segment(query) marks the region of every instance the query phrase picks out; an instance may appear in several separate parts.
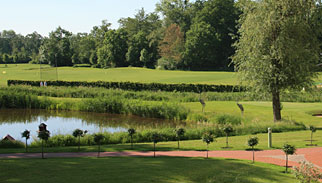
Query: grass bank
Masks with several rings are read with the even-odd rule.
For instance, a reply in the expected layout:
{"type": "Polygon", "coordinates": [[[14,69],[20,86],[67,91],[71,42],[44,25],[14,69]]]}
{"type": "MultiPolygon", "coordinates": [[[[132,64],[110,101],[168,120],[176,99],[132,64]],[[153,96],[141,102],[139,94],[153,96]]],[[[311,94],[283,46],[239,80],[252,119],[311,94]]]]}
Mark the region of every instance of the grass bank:
{"type": "MultiPolygon", "coordinates": [[[[289,132],[277,133],[273,133],[272,148],[268,148],[268,139],[267,133],[264,133],[253,135],[233,136],[229,137],[229,149],[225,149],[226,145],[226,137],[220,137],[215,139],[217,140],[209,145],[209,150],[245,150],[250,148],[247,144],[248,138],[252,136],[257,136],[259,140],[259,144],[255,148],[261,150],[277,149],[281,149],[285,143],[295,145],[296,148],[300,148],[313,147],[308,145],[310,142],[310,136],[311,134],[309,130],[305,131],[289,132]]],[[[153,143],[139,143],[134,140],[134,149],[132,150],[130,143],[116,144],[110,144],[102,145],[101,148],[102,151],[115,152],[124,151],[153,151],[153,143]]],[[[196,140],[188,140],[180,141],[180,149],[185,151],[192,150],[201,151],[206,150],[206,144],[200,139],[196,140]]],[[[156,148],[157,151],[170,151],[177,150],[177,141],[170,141],[168,142],[161,142],[157,143],[156,148]]],[[[78,152],[78,148],[76,145],[74,146],[46,147],[45,152],[78,152]]],[[[322,147],[322,131],[318,130],[313,136],[313,144],[317,144],[317,146],[312,146],[315,147],[322,147]]],[[[0,153],[24,153],[26,149],[22,148],[1,148],[0,153]]],[[[93,144],[94,145],[86,145],[82,144],[80,151],[83,152],[93,152],[97,151],[97,146],[93,144]]],[[[37,142],[28,149],[29,152],[37,153],[41,153],[41,148],[39,143],[37,142]]],[[[71,140],[76,142],[76,139],[71,140]]]]}
{"type": "Polygon", "coordinates": [[[148,183],[152,182],[165,183],[181,182],[186,183],[214,182],[229,183],[233,182],[248,183],[264,183],[269,182],[284,183],[295,182],[293,175],[282,173],[283,167],[261,163],[250,164],[250,161],[216,159],[212,158],[208,159],[200,158],[182,158],[164,157],[152,158],[146,157],[142,158],[126,157],[113,157],[109,158],[52,158],[43,160],[39,159],[0,159],[0,182],[7,183],[7,182],[40,183],[45,182],[49,183],[53,182],[68,183],[88,182],[97,183],[105,182],[122,183],[148,183]]]}

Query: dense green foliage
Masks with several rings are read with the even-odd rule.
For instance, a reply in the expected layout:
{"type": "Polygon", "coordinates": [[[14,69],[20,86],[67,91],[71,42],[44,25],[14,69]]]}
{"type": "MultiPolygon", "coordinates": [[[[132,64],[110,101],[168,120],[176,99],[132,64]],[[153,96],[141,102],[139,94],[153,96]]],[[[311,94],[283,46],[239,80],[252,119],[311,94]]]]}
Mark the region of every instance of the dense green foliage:
{"type": "Polygon", "coordinates": [[[234,53],[232,35],[237,33],[236,24],[238,19],[239,11],[233,0],[210,0],[206,1],[202,0],[194,1],[184,0],[162,0],[156,6],[156,12],[148,13],[142,8],[132,17],[122,18],[119,20],[120,26],[118,29],[112,29],[111,24],[104,20],[101,25],[93,27],[90,33],[81,33],[73,34],[67,30],[59,27],[49,33],[49,37],[43,37],[35,32],[26,36],[18,35],[12,30],[3,30],[0,34],[0,63],[25,63],[30,61],[33,63],[45,63],[54,66],[68,66],[78,64],[88,64],[94,67],[102,67],[100,68],[131,66],[140,67],[171,69],[198,70],[232,70],[229,57],[234,53]]]}
{"type": "MultiPolygon", "coordinates": [[[[138,92],[115,89],[110,89],[94,87],[90,88],[84,87],[50,87],[52,86],[44,87],[35,87],[20,85],[13,86],[0,88],[0,91],[5,91],[10,93],[15,92],[29,94],[31,93],[38,96],[56,97],[69,98],[85,98],[106,97],[106,98],[118,96],[123,98],[132,99],[136,99],[148,101],[165,101],[188,102],[199,102],[199,94],[190,92],[182,92],[146,91],[142,91],[138,92]]],[[[250,93],[244,92],[206,92],[202,94],[205,101],[269,101],[272,99],[269,97],[263,97],[255,96],[250,93]]],[[[283,93],[281,97],[281,102],[322,102],[322,94],[321,89],[316,89],[306,92],[293,92],[283,93]]]]}
{"type": "Polygon", "coordinates": [[[320,44],[315,24],[315,14],[321,10],[321,0],[304,1],[302,0],[287,0],[283,1],[269,0],[263,0],[261,1],[243,1],[242,5],[243,13],[239,21],[240,25],[239,33],[241,38],[236,42],[235,46],[237,50],[233,58],[237,71],[241,73],[241,80],[246,82],[254,89],[256,94],[268,94],[272,96],[274,121],[278,121],[282,119],[281,112],[282,108],[280,100],[280,93],[286,90],[300,90],[304,87],[309,88],[313,83],[313,77],[316,76],[316,70],[321,51],[319,46],[320,44]]]}
{"type": "Polygon", "coordinates": [[[188,113],[188,109],[178,104],[170,102],[152,102],[133,100],[128,100],[125,98],[117,97],[109,98],[99,97],[90,99],[78,100],[74,101],[62,100],[56,100],[45,98],[40,98],[36,95],[21,93],[17,92],[13,93],[9,93],[1,91],[0,94],[0,108],[16,108],[37,109],[60,110],[75,110],[93,112],[124,114],[131,114],[144,117],[150,117],[167,119],[180,120],[186,120],[188,113]]]}
{"type": "MultiPolygon", "coordinates": [[[[48,81],[46,85],[53,86],[62,86],[77,87],[81,86],[86,87],[100,87],[118,89],[127,90],[140,91],[144,90],[157,91],[164,91],[193,92],[197,93],[204,92],[234,92],[243,91],[246,89],[240,86],[224,85],[218,85],[196,84],[173,84],[151,83],[142,83],[120,82],[106,82],[102,81],[92,82],[82,81],[84,82],[78,81],[48,81]]],[[[13,85],[22,85],[39,86],[41,81],[36,81],[14,80],[8,80],[8,86],[13,85]]]]}

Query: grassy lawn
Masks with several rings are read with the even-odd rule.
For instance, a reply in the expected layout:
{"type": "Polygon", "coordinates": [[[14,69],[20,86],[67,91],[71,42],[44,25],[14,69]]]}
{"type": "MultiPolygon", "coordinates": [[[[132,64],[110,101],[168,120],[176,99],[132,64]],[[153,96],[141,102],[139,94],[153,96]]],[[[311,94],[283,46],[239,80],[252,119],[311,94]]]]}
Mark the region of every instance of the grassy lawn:
{"type": "Polygon", "coordinates": [[[161,183],[172,183],[176,182],[185,183],[239,183],[259,183],[274,182],[283,183],[296,182],[292,174],[288,174],[282,173],[285,168],[262,163],[251,164],[249,161],[235,160],[192,158],[183,158],[161,157],[156,158],[144,157],[135,158],[133,157],[113,157],[111,158],[52,158],[43,160],[39,159],[0,159],[0,182],[5,183],[13,182],[34,183],[52,183],[75,183],[84,182],[99,183],[103,182],[124,183],[146,183],[154,182],[161,183]]]}
{"type": "MultiPolygon", "coordinates": [[[[226,145],[226,137],[217,138],[215,142],[211,143],[209,146],[209,150],[245,150],[249,148],[246,143],[249,137],[253,136],[257,136],[259,139],[259,144],[255,147],[260,150],[277,149],[281,149],[284,144],[288,143],[296,146],[296,148],[300,148],[313,147],[306,144],[310,144],[310,138],[311,132],[307,130],[308,131],[302,131],[279,133],[273,133],[272,137],[273,139],[273,148],[268,148],[267,134],[248,135],[242,136],[237,136],[229,137],[229,149],[223,149],[226,145]]],[[[206,150],[206,144],[199,140],[191,140],[187,141],[180,141],[180,150],[206,150]]],[[[121,151],[130,151],[131,147],[130,144],[113,144],[109,145],[105,145],[101,146],[101,150],[104,151],[114,152],[121,151]]],[[[177,150],[177,144],[176,140],[171,142],[160,142],[156,145],[157,151],[170,151],[177,150]]],[[[46,152],[78,152],[77,147],[76,146],[72,147],[54,147],[45,149],[46,152]]],[[[134,143],[134,151],[153,151],[153,143],[134,143]]],[[[322,131],[318,130],[313,136],[313,144],[317,144],[318,146],[322,146],[322,131]]],[[[7,148],[0,149],[0,153],[24,153],[26,149],[20,148],[15,148],[13,149],[7,148]]],[[[97,146],[81,146],[81,152],[92,152],[97,151],[97,146]]],[[[29,148],[29,152],[41,152],[41,147],[37,148],[29,148]]]]}
{"type": "MultiPolygon", "coordinates": [[[[313,125],[317,126],[322,127],[322,118],[312,116],[312,111],[322,111],[322,103],[308,103],[282,102],[283,106],[282,115],[283,119],[288,120],[294,120],[298,122],[301,122],[307,125],[313,125]]],[[[243,104],[245,111],[242,120],[245,124],[253,125],[264,124],[272,124],[273,119],[273,115],[272,106],[271,102],[245,102],[243,101],[238,103],[243,104]]],[[[238,107],[235,102],[229,101],[214,101],[208,102],[206,101],[205,111],[204,115],[210,118],[213,116],[220,114],[227,114],[239,116],[241,115],[240,111],[238,107]]],[[[190,108],[193,113],[197,113],[202,114],[201,109],[200,103],[194,102],[192,103],[183,103],[183,105],[190,108]]]]}
{"type": "MultiPolygon", "coordinates": [[[[108,69],[86,68],[60,67],[58,69],[58,80],[75,81],[122,81],[141,82],[176,83],[192,83],[215,84],[236,84],[237,76],[232,72],[203,72],[181,71],[172,71],[156,70],[140,68],[122,68],[108,69]]],[[[0,86],[5,86],[8,79],[33,80],[40,80],[39,65],[35,64],[9,64],[5,68],[3,63],[0,66],[0,86]]],[[[43,74],[43,80],[49,80],[56,77],[56,73],[55,69],[51,69],[47,74],[43,74]]]]}

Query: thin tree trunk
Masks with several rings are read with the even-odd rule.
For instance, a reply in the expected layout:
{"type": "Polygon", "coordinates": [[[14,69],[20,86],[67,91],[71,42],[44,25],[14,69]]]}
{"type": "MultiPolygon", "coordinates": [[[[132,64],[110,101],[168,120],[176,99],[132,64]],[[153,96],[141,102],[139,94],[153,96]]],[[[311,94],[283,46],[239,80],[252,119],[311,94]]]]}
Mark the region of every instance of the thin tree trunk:
{"type": "Polygon", "coordinates": [[[43,139],[42,142],[42,159],[44,159],[43,144],[43,139]]]}
{"type": "Polygon", "coordinates": [[[130,139],[131,141],[131,149],[133,149],[133,145],[132,136],[132,134],[130,139]]]}
{"type": "Polygon", "coordinates": [[[252,145],[253,157],[253,164],[255,160],[255,157],[254,154],[255,156],[254,151],[254,147],[252,145]]]}
{"type": "Polygon", "coordinates": [[[313,132],[311,132],[311,146],[313,145],[313,141],[312,143],[313,139],[313,132]]]}
{"type": "Polygon", "coordinates": [[[178,142],[178,151],[180,148],[180,144],[179,146],[180,139],[179,137],[178,142]]]}
{"type": "Polygon", "coordinates": [[[80,137],[79,135],[78,144],[78,151],[80,151],[80,137]]]}
{"type": "Polygon", "coordinates": [[[98,148],[98,156],[97,157],[101,156],[100,155],[100,143],[99,141],[98,148]]]}
{"type": "Polygon", "coordinates": [[[286,174],[288,170],[288,155],[286,153],[286,174]]]}
{"type": "Polygon", "coordinates": [[[206,149],[207,153],[207,160],[208,158],[208,142],[207,145],[207,151],[206,149]]]}
{"type": "Polygon", "coordinates": [[[28,152],[27,139],[26,137],[26,152],[28,152]]]}
{"type": "Polygon", "coordinates": [[[278,90],[276,88],[272,93],[272,98],[273,108],[274,122],[279,121],[281,121],[282,117],[281,119],[281,109],[280,94],[278,90]]]}
{"type": "Polygon", "coordinates": [[[155,157],[155,142],[154,144],[154,159],[155,157]]]}
{"type": "Polygon", "coordinates": [[[226,134],[226,146],[228,149],[228,134],[226,134]]]}

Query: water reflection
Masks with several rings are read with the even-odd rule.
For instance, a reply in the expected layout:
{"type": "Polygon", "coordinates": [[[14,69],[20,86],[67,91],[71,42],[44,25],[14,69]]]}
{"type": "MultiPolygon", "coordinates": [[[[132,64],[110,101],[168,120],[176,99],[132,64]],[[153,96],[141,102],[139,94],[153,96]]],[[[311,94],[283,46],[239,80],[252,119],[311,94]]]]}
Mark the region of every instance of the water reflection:
{"type": "Polygon", "coordinates": [[[185,126],[185,123],[159,119],[145,118],[134,116],[128,116],[100,113],[93,113],[73,111],[59,111],[15,109],[0,109],[0,136],[2,137],[8,134],[18,140],[22,140],[21,133],[26,129],[31,131],[31,141],[37,137],[38,124],[43,123],[48,124],[47,129],[50,131],[52,135],[61,134],[71,134],[77,128],[87,130],[91,133],[102,132],[115,132],[126,131],[129,127],[135,128],[138,130],[155,128],[157,129],[167,127],[185,126]]]}

